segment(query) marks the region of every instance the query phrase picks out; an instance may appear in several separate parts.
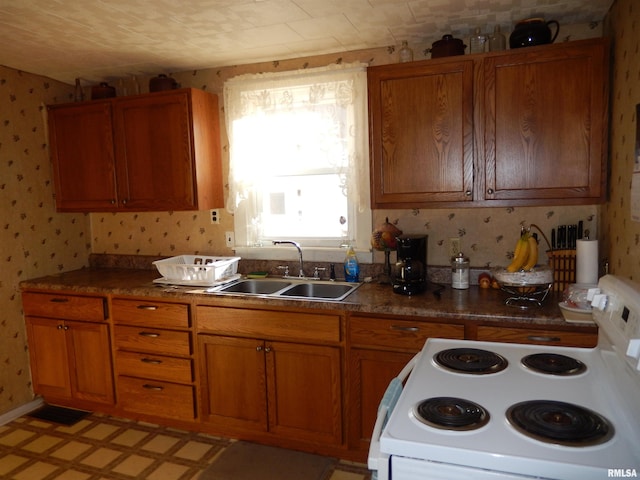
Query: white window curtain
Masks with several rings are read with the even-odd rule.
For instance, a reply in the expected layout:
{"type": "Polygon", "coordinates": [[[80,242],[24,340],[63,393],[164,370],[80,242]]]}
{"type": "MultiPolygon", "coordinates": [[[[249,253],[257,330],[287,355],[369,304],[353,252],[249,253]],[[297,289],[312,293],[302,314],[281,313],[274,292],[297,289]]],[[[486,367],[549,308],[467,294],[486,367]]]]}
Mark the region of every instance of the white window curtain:
{"type": "MultiPolygon", "coordinates": [[[[250,230],[252,226],[259,230],[260,217],[255,212],[256,205],[252,193],[276,174],[302,175],[331,165],[344,181],[342,186],[352,208],[359,213],[369,212],[368,142],[366,85],[366,64],[342,64],[319,68],[285,72],[242,75],[229,80],[224,84],[224,108],[230,147],[229,192],[225,208],[232,213],[246,218],[239,220],[250,230]],[[314,115],[330,115],[337,121],[318,123],[318,129],[298,128],[290,122],[292,111],[302,119],[314,115]],[[278,123],[279,113],[286,113],[287,127],[270,131],[254,128],[262,122],[278,123]],[[247,128],[251,133],[251,142],[238,140],[247,138],[247,128]],[[294,143],[290,139],[301,139],[294,143]]],[[[243,236],[238,230],[238,218],[236,218],[236,241],[243,236]]],[[[247,244],[251,243],[252,233],[247,233],[247,244]]],[[[298,125],[310,125],[301,120],[298,125]]]]}

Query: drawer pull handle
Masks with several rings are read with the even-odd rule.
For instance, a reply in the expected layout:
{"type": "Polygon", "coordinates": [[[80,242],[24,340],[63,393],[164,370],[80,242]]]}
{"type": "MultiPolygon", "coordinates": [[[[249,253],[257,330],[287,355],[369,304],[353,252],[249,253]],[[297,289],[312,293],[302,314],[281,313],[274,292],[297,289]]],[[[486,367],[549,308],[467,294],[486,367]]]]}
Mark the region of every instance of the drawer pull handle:
{"type": "Polygon", "coordinates": [[[158,365],[164,363],[160,360],[155,359],[147,358],[146,357],[141,359],[141,362],[149,364],[158,365]]]}
{"type": "Polygon", "coordinates": [[[161,391],[165,388],[164,387],[155,385],[147,384],[143,384],[143,388],[150,390],[157,391],[161,391]]]}
{"type": "Polygon", "coordinates": [[[138,333],[141,336],[152,338],[157,338],[161,335],[158,333],[142,331],[138,333]]]}
{"type": "Polygon", "coordinates": [[[64,298],[56,297],[51,299],[50,298],[50,302],[55,303],[65,303],[69,302],[69,300],[68,298],[64,298]]]}
{"type": "Polygon", "coordinates": [[[561,337],[543,336],[530,335],[526,338],[531,341],[544,342],[557,342],[561,341],[561,337]]]}
{"type": "Polygon", "coordinates": [[[419,331],[419,327],[404,326],[398,325],[391,325],[391,329],[393,330],[407,332],[417,332],[419,331]]]}
{"type": "Polygon", "coordinates": [[[157,310],[158,308],[157,306],[151,305],[139,305],[135,308],[142,310],[157,310]]]}

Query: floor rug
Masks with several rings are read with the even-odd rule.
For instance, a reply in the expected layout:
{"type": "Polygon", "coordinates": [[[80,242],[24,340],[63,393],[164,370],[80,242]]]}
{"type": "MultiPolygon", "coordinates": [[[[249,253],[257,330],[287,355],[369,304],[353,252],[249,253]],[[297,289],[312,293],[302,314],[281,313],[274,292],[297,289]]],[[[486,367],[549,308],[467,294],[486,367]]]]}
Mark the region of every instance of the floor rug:
{"type": "Polygon", "coordinates": [[[46,405],[28,414],[29,417],[69,426],[73,425],[90,414],[92,412],[50,405],[46,405]]]}
{"type": "Polygon", "coordinates": [[[238,441],[226,448],[218,457],[200,476],[198,480],[324,480],[336,464],[337,460],[332,458],[269,446],[265,446],[242,441],[238,441]]]}

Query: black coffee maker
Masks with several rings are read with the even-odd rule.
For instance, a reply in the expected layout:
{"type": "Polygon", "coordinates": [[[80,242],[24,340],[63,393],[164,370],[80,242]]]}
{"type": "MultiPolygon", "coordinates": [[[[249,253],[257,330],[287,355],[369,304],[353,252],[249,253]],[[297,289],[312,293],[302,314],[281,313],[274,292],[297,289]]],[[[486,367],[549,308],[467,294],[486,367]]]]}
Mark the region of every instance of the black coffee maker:
{"type": "Polygon", "coordinates": [[[393,282],[393,291],[398,294],[411,295],[417,294],[422,292],[426,289],[427,279],[427,244],[428,236],[420,235],[402,235],[397,237],[397,261],[395,267],[393,282]]]}

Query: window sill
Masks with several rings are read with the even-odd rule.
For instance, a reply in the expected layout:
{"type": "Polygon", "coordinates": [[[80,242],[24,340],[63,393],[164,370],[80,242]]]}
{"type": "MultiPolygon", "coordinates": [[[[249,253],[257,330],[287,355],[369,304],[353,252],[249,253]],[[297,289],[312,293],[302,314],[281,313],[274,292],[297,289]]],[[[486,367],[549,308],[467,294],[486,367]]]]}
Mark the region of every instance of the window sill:
{"type": "MultiPolygon", "coordinates": [[[[235,254],[245,259],[260,260],[298,260],[298,253],[295,247],[286,245],[282,246],[244,247],[238,246],[233,248],[235,254]]],[[[303,258],[304,262],[321,262],[340,263],[344,261],[346,253],[345,248],[313,247],[302,247],[303,258]]],[[[359,263],[368,264],[373,263],[373,252],[369,250],[355,250],[359,263]]]]}

